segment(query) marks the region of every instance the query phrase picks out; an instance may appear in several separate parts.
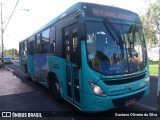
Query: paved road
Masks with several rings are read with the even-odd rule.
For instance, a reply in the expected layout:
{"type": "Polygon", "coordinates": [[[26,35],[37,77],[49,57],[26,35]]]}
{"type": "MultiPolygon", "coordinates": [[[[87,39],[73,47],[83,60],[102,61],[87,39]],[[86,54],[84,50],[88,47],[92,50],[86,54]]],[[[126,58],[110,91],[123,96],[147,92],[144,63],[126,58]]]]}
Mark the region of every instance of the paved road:
{"type": "MultiPolygon", "coordinates": [[[[67,119],[73,119],[71,120],[78,119],[89,119],[88,117],[83,117],[87,115],[83,113],[82,113],[76,108],[72,105],[65,101],[62,103],[55,101],[51,95],[50,95],[48,90],[41,85],[37,83],[34,83],[25,79],[24,74],[19,67],[18,62],[14,62],[17,64],[8,64],[7,67],[10,68],[15,76],[10,79],[6,79],[10,77],[8,76],[13,76],[11,72],[7,72],[7,76],[0,76],[0,78],[2,78],[7,81],[5,81],[1,82],[0,87],[0,111],[63,111],[60,113],[65,114],[67,114],[66,110],[67,111],[78,111],[76,112],[81,115],[77,118],[76,116],[64,118],[67,119]]],[[[110,113],[114,112],[131,111],[152,111],[156,110],[156,99],[154,95],[156,85],[157,77],[155,76],[151,76],[151,90],[150,97],[148,97],[138,102],[138,103],[125,108],[119,108],[112,110],[109,111],[110,113]]],[[[105,112],[101,113],[100,113],[93,117],[90,117],[90,119],[97,119],[101,118],[102,119],[110,119],[105,117],[104,115],[108,113],[108,111],[105,112]],[[99,117],[101,116],[102,116],[104,117],[99,117]]],[[[116,118],[112,118],[112,120],[116,119],[121,119],[125,120],[129,119],[133,119],[135,120],[139,118],[135,117],[131,117],[133,118],[125,117],[114,117],[116,118]]],[[[158,119],[155,117],[141,117],[142,120],[148,120],[153,119],[151,120],[158,119]]],[[[56,119],[65,119],[63,118],[59,118],[59,117],[56,119]]]]}
{"type": "Polygon", "coordinates": [[[151,85],[149,97],[148,95],[146,98],[142,99],[137,103],[140,104],[145,107],[148,108],[155,110],[156,110],[158,106],[157,105],[157,88],[158,80],[158,76],[154,75],[150,75],[150,83],[151,85]]]}

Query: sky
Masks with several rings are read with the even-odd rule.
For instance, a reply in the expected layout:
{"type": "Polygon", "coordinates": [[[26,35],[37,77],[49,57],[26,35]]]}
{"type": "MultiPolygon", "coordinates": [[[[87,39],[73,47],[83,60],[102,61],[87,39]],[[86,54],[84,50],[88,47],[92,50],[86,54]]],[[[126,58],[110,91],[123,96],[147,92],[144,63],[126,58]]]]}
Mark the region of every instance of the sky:
{"type": "MultiPolygon", "coordinates": [[[[74,4],[78,2],[88,2],[101,4],[119,7],[125,9],[135,12],[139,14],[146,8],[148,4],[154,2],[155,0],[106,0],[58,0],[19,0],[19,2],[13,15],[9,23],[4,32],[4,47],[5,49],[16,48],[18,51],[19,46],[19,42],[26,38],[27,37],[35,31],[57,16],[63,12],[69,7],[74,4]],[[29,9],[29,11],[28,12],[23,9],[29,9]]],[[[5,28],[7,21],[11,14],[14,8],[17,1],[18,0],[0,0],[3,4],[2,10],[3,20],[3,28],[5,28]]],[[[0,45],[1,47],[1,43],[0,41],[0,45]]]]}

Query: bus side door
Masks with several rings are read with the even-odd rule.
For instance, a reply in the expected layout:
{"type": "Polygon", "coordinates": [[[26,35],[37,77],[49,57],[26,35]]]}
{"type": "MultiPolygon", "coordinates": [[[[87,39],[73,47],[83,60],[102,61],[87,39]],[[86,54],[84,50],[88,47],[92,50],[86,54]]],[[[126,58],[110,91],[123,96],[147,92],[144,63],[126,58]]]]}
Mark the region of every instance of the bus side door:
{"type": "Polygon", "coordinates": [[[67,99],[73,102],[77,105],[80,106],[81,100],[80,89],[80,85],[79,74],[80,72],[78,64],[79,60],[78,44],[78,40],[77,25],[73,25],[64,29],[63,30],[63,38],[65,51],[66,65],[66,79],[67,99]]]}

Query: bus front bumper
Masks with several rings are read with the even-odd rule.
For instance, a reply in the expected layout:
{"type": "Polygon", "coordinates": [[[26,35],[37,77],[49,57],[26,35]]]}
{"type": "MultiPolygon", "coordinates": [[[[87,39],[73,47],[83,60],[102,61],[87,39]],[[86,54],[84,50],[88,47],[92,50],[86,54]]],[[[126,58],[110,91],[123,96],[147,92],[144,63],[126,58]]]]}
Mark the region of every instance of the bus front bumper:
{"type": "Polygon", "coordinates": [[[150,89],[150,85],[149,85],[139,90],[124,94],[112,96],[102,97],[97,96],[92,94],[88,94],[83,92],[83,106],[82,108],[84,112],[97,112],[104,111],[115,108],[123,106],[127,106],[134,103],[139,100],[143,98],[148,95],[149,95],[150,89]]]}

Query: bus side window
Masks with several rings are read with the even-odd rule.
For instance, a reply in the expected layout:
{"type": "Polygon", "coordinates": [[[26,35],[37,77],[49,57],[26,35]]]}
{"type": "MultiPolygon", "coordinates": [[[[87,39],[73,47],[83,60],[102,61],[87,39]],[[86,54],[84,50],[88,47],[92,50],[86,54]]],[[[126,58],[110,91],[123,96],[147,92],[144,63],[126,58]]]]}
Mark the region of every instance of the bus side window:
{"type": "Polygon", "coordinates": [[[22,56],[23,48],[23,46],[22,41],[19,45],[19,55],[22,56]]]}
{"type": "Polygon", "coordinates": [[[48,53],[50,45],[49,40],[50,42],[49,32],[50,34],[50,28],[45,30],[42,32],[42,39],[41,44],[42,50],[41,48],[41,53],[44,54],[48,53]]]}
{"type": "Polygon", "coordinates": [[[49,36],[50,28],[42,32],[42,43],[48,43],[49,41],[49,36]]]}
{"type": "Polygon", "coordinates": [[[69,62],[70,62],[70,46],[69,43],[70,45],[69,36],[69,32],[67,31],[65,31],[65,45],[66,57],[66,61],[69,62]]]}
{"type": "Polygon", "coordinates": [[[36,37],[36,54],[40,54],[41,52],[41,43],[40,45],[41,41],[41,34],[38,34],[36,37]]]}
{"type": "Polygon", "coordinates": [[[55,54],[56,50],[55,52],[56,48],[56,43],[57,42],[53,41],[53,54],[55,54]]]}
{"type": "Polygon", "coordinates": [[[23,50],[23,56],[27,56],[27,40],[23,42],[25,43],[22,45],[24,45],[23,50]]]}
{"type": "Polygon", "coordinates": [[[78,39],[77,28],[73,28],[72,33],[73,47],[73,62],[77,64],[78,64],[78,39]]]}
{"type": "Polygon", "coordinates": [[[36,42],[38,45],[41,41],[41,35],[39,33],[36,38],[37,38],[36,41],[36,42]]]}
{"type": "Polygon", "coordinates": [[[35,48],[34,44],[35,36],[34,36],[30,38],[29,37],[28,50],[28,54],[30,55],[34,55],[35,48]]]}
{"type": "Polygon", "coordinates": [[[49,47],[50,45],[49,52],[49,53],[54,54],[55,54],[56,41],[55,43],[56,39],[56,35],[55,26],[52,26],[50,30],[50,43],[49,47]]]}

